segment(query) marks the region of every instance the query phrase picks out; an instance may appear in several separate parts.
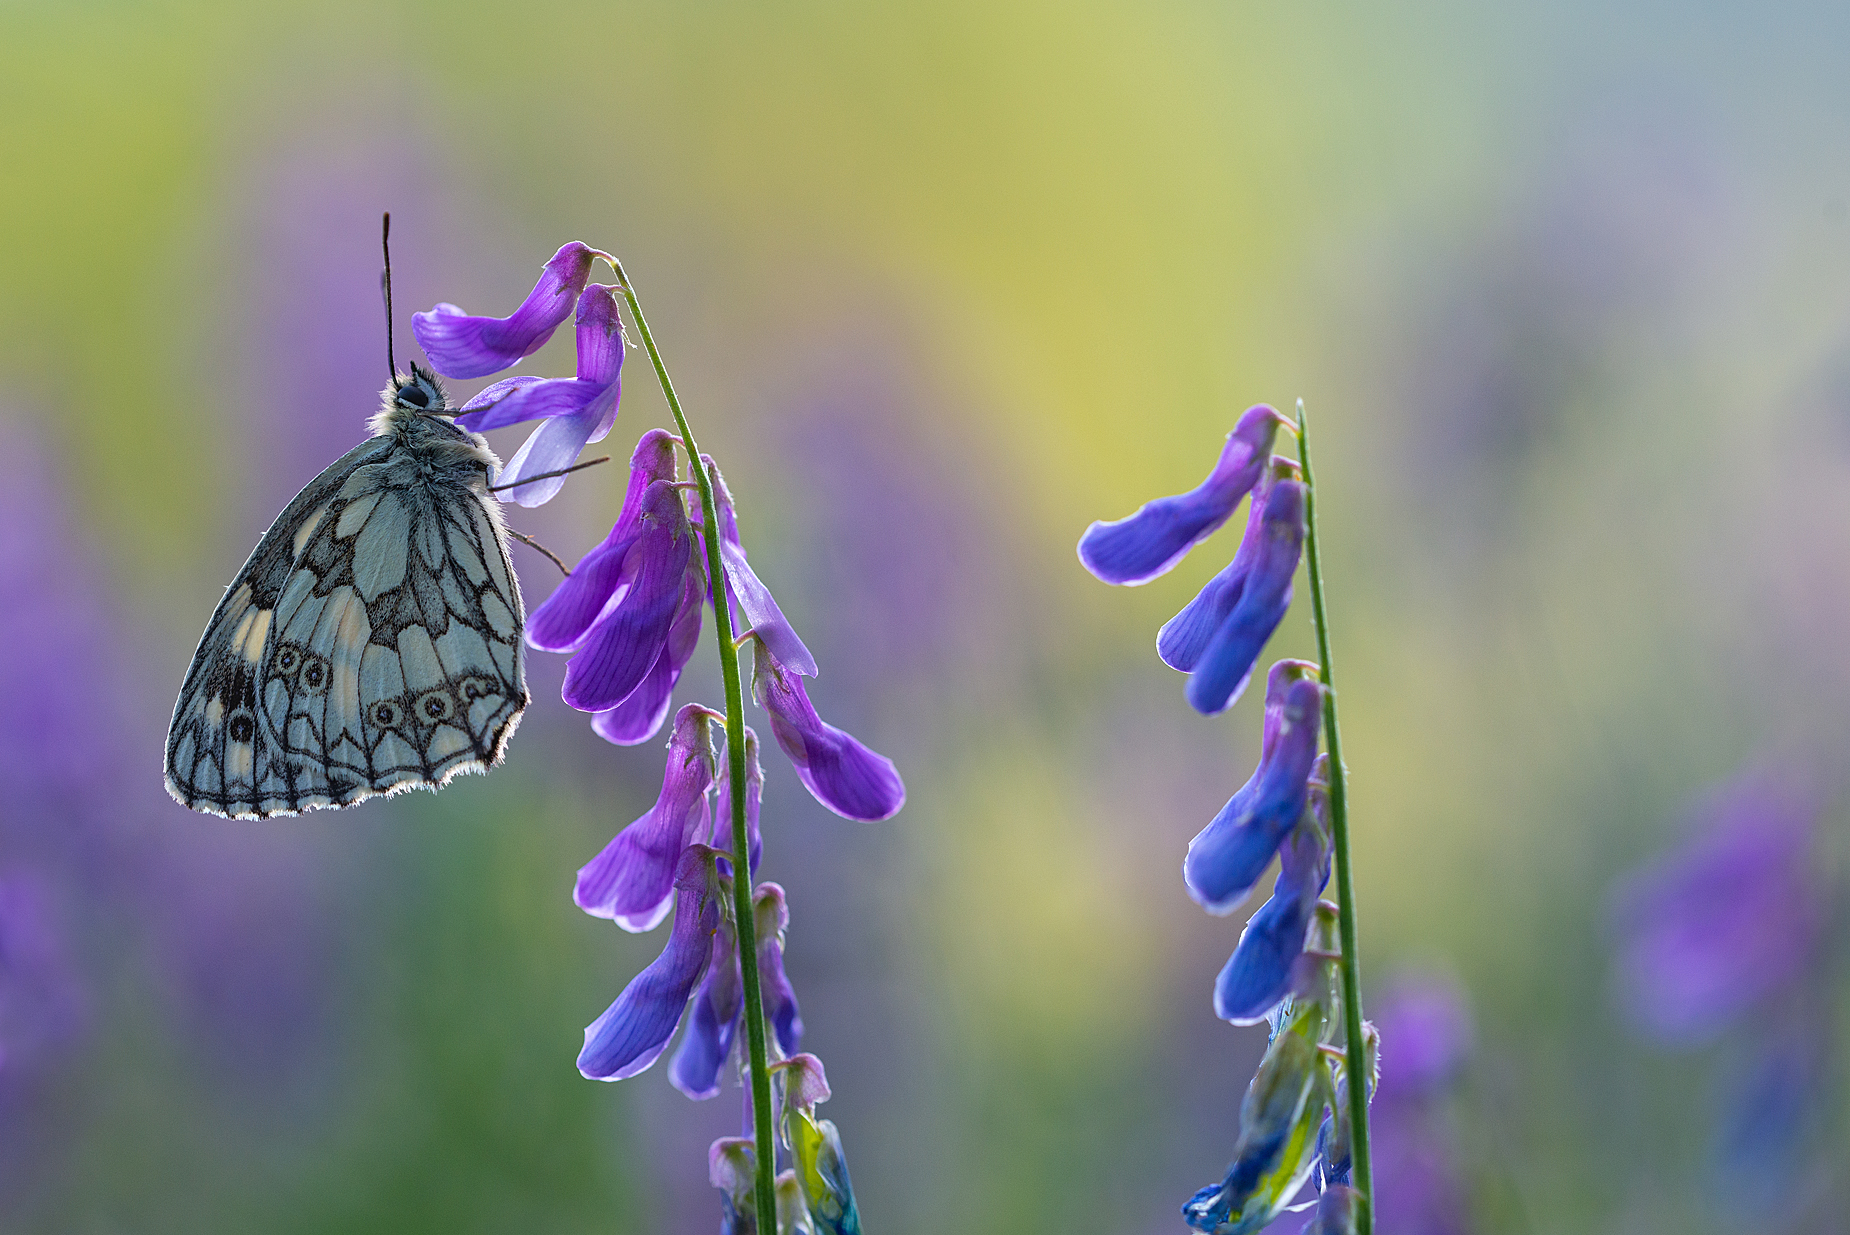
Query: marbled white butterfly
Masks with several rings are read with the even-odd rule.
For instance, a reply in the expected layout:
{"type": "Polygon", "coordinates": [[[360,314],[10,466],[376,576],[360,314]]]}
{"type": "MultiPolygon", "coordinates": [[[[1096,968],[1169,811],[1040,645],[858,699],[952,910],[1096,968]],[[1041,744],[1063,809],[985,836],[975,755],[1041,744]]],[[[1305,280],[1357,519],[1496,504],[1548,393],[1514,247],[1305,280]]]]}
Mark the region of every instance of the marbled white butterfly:
{"type": "Polygon", "coordinates": [[[320,474],[291,501],[258,544],[220,602],[199,644],[179,695],[166,745],[166,785],[173,798],[194,809],[232,817],[257,818],[351,804],[412,787],[439,788],[459,773],[484,771],[500,759],[527,703],[522,642],[524,611],[497,502],[488,489],[501,464],[482,437],[460,428],[435,376],[414,364],[409,375],[394,372],[369,438],[320,474]]]}

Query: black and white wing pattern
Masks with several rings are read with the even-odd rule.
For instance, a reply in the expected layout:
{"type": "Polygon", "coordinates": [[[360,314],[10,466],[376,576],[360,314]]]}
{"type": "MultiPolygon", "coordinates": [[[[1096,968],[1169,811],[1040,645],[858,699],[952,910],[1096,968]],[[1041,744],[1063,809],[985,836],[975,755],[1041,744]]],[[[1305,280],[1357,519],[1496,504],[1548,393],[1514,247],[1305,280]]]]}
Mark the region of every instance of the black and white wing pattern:
{"type": "Polygon", "coordinates": [[[499,760],[527,702],[522,642],[524,611],[487,470],[461,441],[462,431],[442,426],[453,438],[437,447],[386,432],[356,447],[303,489],[262,538],[212,616],[184,682],[166,745],[167,789],[183,805],[217,814],[253,818],[340,806],[413,787],[438,788],[462,772],[483,771],[499,760]]]}

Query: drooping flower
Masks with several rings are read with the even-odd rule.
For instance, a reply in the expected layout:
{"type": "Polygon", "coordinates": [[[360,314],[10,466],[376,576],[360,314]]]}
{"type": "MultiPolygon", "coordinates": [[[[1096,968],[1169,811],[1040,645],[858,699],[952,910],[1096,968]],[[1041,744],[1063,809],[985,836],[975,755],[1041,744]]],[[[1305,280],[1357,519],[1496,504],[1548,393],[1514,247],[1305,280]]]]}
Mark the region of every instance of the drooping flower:
{"type": "Polygon", "coordinates": [[[844,818],[873,822],[891,817],[905,804],[905,788],[892,761],[870,749],[851,735],[822,721],[807,695],[801,677],[776,661],[762,639],[754,638],[753,696],[769,714],[774,737],[796,768],[799,778],[819,802],[844,818]]]}
{"type": "Polygon", "coordinates": [[[1304,487],[1300,481],[1279,478],[1272,483],[1265,497],[1257,546],[1237,599],[1206,644],[1194,666],[1185,693],[1189,704],[1206,716],[1227,709],[1241,695],[1259,655],[1288,610],[1292,597],[1292,585],[1305,535],[1304,487]]]}
{"type": "Polygon", "coordinates": [[[723,722],[723,715],[691,702],[678,712],[671,737],[661,792],[655,805],[617,834],[610,843],[578,872],[573,899],[586,913],[611,919],[626,930],[642,933],[652,929],[667,915],[674,893],[676,874],[682,854],[709,826],[708,790],[713,781],[712,723],[723,722]]]}
{"type": "Polygon", "coordinates": [[[796,1173],[817,1235],[860,1235],[861,1226],[839,1132],[833,1121],[816,1119],[815,1106],[829,1098],[830,1092],[821,1061],[815,1055],[799,1054],[773,1068],[785,1076],[785,1139],[796,1162],[796,1173]]]}
{"type": "Polygon", "coordinates": [[[1312,768],[1317,755],[1322,717],[1322,694],[1313,663],[1296,660],[1280,660],[1269,671],[1261,758],[1252,776],[1190,843],[1183,865],[1184,882],[1191,897],[1213,914],[1231,912],[1251,891],[1289,831],[1303,814],[1312,768]]]}
{"type": "MultiPolygon", "coordinates": [[[[763,771],[759,758],[759,743],[754,730],[746,725],[744,732],[746,779],[745,809],[748,844],[748,857],[754,875],[762,855],[762,838],[759,825],[763,787],[763,771]]],[[[718,760],[715,784],[715,800],[717,804],[714,814],[711,844],[729,855],[733,849],[733,825],[730,789],[730,760],[723,758],[718,760]]]]}
{"type": "Polygon", "coordinates": [[[610,1007],[587,1028],[577,1067],[589,1079],[619,1080],[646,1070],[662,1053],[682,1018],[693,993],[712,961],[713,937],[721,923],[723,891],[716,863],[717,852],[705,845],[693,843],[680,852],[673,876],[674,921],[663,953],[631,981],[610,1007]]]}
{"type": "MultiPolygon", "coordinates": [[[[670,1081],[691,1099],[703,1100],[719,1094],[722,1069],[737,1038],[743,1010],[743,982],[737,947],[737,933],[729,922],[723,922],[714,939],[712,961],[694,1001],[688,1028],[670,1064],[670,1081]]],[[[793,989],[785,973],[782,960],[783,932],[789,921],[783,888],[768,882],[754,890],[754,921],[757,931],[757,953],[764,1014],[781,1053],[794,1056],[800,1042],[802,1026],[793,989]]]]}
{"type": "Polygon", "coordinates": [[[1277,480],[1299,480],[1302,472],[1295,461],[1274,455],[1255,487],[1242,540],[1230,564],[1206,584],[1193,600],[1159,629],[1157,644],[1159,657],[1171,667],[1184,672],[1193,672],[1210,642],[1239,602],[1258,556],[1264,536],[1266,499],[1277,480]]]}
{"type": "Polygon", "coordinates": [[[520,505],[534,507],[545,503],[563,487],[564,476],[528,479],[571,466],[588,442],[603,439],[614,425],[621,390],[622,330],[613,288],[594,284],[584,289],[576,304],[577,372],[573,379],[547,379],[531,376],[516,376],[491,385],[465,403],[455,423],[478,433],[537,418],[545,421],[526,440],[502,470],[496,487],[520,505]]]}
{"type": "Polygon", "coordinates": [[[735,639],[750,633],[761,641],[780,665],[793,674],[815,677],[819,672],[816,662],[769,592],[750,566],[739,535],[733,499],[712,457],[701,455],[713,483],[716,511],[721,527],[721,554],[730,604],[742,621],[735,622],[735,639]]]}
{"type": "Polygon", "coordinates": [[[1245,412],[1230,434],[1216,466],[1204,482],[1188,493],[1151,500],[1129,517],[1111,522],[1094,522],[1079,539],[1078,554],[1083,565],[1098,578],[1111,584],[1134,585],[1144,583],[1168,571],[1195,545],[1223,525],[1258,480],[1271,453],[1278,426],[1291,423],[1272,407],[1260,404],[1245,412]]]}
{"type": "Polygon", "coordinates": [[[758,965],[765,1017],[782,1052],[788,1056],[796,1053],[800,1044],[803,1026],[794,989],[786,973],[783,958],[786,932],[789,922],[787,899],[783,888],[775,882],[765,882],[754,891],[754,921],[756,932],[758,965]]]}
{"type": "MultiPolygon", "coordinates": [[[[1354,1235],[1359,1230],[1360,1214],[1360,1195],[1353,1189],[1341,1183],[1326,1187],[1321,1191],[1311,1219],[1301,1230],[1300,1235],[1354,1235]]],[[[1382,1231],[1391,1229],[1382,1225],[1382,1231]]]]}
{"type": "Polygon", "coordinates": [[[697,992],[686,1032],[669,1065],[669,1081],[690,1099],[703,1100],[717,1096],[721,1087],[721,1072],[731,1050],[740,1021],[743,1004],[743,987],[737,949],[737,932],[732,922],[723,918],[713,938],[711,962],[697,992]]]}
{"type": "Polygon", "coordinates": [[[617,583],[620,593],[600,610],[579,639],[577,651],[568,664],[563,689],[564,702],[581,711],[601,712],[618,707],[643,684],[668,647],[687,584],[687,576],[693,555],[693,536],[679,489],[669,482],[657,481],[649,485],[640,504],[635,539],[623,557],[617,583]]]}
{"type": "Polygon", "coordinates": [[[578,241],[563,245],[546,264],[537,285],[514,314],[504,318],[471,316],[452,303],[438,303],[431,311],[413,314],[413,333],[438,373],[453,378],[469,378],[491,375],[539,349],[570,314],[574,303],[584,289],[597,253],[578,241]]]}
{"type": "Polygon", "coordinates": [[[1642,1031],[1669,1043],[1695,1043],[1710,1039],[1757,1004],[1801,979],[1814,961],[1827,915],[1825,898],[1812,873],[1814,807],[1787,784],[1764,774],[1749,774],[1728,785],[1698,812],[1698,833],[1685,847],[1648,865],[1622,882],[1613,899],[1619,943],[1614,981],[1619,1001],[1642,1031]]]}
{"type": "Polygon", "coordinates": [[[757,1235],[759,1230],[754,1193],[756,1172],[756,1147],[751,1139],[740,1137],[725,1137],[712,1142],[709,1152],[709,1180],[722,1196],[722,1218],[721,1235],[757,1235]]]}
{"type": "Polygon", "coordinates": [[[1232,1164],[1222,1182],[1199,1189],[1182,1207],[1183,1219],[1192,1229],[1212,1235],[1248,1235],[1261,1230],[1282,1212],[1315,1166],[1316,1129],[1328,1099],[1328,1073],[1315,1040],[1324,1020],[1320,1007],[1307,1003],[1274,1035],[1241,1103],[1241,1130],[1232,1164]]]}
{"type": "Polygon", "coordinates": [[[1295,966],[1305,950],[1306,938],[1330,873],[1331,849],[1326,826],[1318,817],[1321,811],[1306,809],[1281,846],[1281,868],[1272,897],[1251,917],[1235,950],[1218,977],[1214,989],[1215,1014],[1236,1024],[1258,1023],[1291,991],[1295,966]]]}

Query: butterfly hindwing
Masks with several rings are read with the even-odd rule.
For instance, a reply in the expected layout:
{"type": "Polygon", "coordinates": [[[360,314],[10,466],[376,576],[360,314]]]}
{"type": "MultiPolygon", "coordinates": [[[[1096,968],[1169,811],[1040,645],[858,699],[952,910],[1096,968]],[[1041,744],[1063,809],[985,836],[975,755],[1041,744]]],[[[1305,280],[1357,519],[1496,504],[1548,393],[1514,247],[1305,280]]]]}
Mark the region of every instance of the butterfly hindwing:
{"type": "Polygon", "coordinates": [[[400,435],[381,434],[347,454],[303,490],[261,540],[209,624],[181,694],[168,744],[168,785],[174,796],[191,807],[239,817],[258,817],[350,803],[407,788],[438,787],[460,772],[484,770],[499,759],[526,703],[521,637],[524,616],[498,513],[481,467],[452,466],[458,450],[433,455],[400,435]]]}

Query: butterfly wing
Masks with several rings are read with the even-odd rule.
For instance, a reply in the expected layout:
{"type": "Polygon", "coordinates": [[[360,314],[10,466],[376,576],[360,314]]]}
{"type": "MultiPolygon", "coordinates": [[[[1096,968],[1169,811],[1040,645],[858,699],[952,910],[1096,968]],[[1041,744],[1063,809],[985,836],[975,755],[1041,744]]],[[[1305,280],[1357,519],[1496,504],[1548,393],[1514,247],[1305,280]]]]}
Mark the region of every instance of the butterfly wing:
{"type": "Polygon", "coordinates": [[[524,614],[496,504],[485,490],[486,476],[437,468],[405,442],[387,434],[362,444],[305,487],[259,543],[210,622],[183,687],[168,740],[167,781],[173,797],[192,808],[237,817],[260,817],[349,804],[412,787],[436,788],[465,771],[482,771],[499,760],[527,702],[521,634],[524,614]]]}

